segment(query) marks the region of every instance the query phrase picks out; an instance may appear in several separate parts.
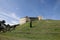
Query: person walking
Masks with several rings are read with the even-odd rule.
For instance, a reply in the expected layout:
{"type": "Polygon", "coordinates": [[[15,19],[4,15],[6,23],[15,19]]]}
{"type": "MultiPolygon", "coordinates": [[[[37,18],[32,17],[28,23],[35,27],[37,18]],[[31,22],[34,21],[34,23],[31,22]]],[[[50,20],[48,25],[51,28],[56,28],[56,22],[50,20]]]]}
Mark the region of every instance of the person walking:
{"type": "Polygon", "coordinates": [[[32,28],[32,20],[30,20],[30,28],[32,28]]]}

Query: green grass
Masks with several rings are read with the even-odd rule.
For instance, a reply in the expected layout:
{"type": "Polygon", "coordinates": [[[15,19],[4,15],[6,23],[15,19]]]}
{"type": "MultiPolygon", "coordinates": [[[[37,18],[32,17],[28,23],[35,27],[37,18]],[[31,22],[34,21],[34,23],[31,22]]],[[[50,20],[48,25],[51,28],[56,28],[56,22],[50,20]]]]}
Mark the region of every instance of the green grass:
{"type": "Polygon", "coordinates": [[[21,25],[16,28],[17,29],[11,32],[1,33],[0,34],[0,39],[3,40],[3,39],[8,40],[60,40],[60,20],[43,20],[39,21],[35,20],[37,21],[33,21],[32,25],[33,23],[33,27],[31,29],[29,26],[29,22],[25,24],[21,25]]]}

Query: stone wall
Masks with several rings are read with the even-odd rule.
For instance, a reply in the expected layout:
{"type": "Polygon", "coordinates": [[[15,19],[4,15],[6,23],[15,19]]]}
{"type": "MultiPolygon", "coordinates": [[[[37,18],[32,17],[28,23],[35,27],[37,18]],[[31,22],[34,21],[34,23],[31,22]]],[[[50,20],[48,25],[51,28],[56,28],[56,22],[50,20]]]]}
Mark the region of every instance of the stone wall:
{"type": "Polygon", "coordinates": [[[30,20],[34,20],[33,21],[37,19],[38,20],[40,20],[38,21],[42,20],[42,16],[34,17],[30,17],[26,16],[26,17],[20,19],[20,25],[30,21],[30,20]]]}
{"type": "Polygon", "coordinates": [[[25,23],[26,23],[26,18],[21,18],[20,21],[20,25],[21,25],[25,23]]]}
{"type": "Polygon", "coordinates": [[[42,20],[42,16],[38,16],[38,19],[39,21],[42,20]]]}

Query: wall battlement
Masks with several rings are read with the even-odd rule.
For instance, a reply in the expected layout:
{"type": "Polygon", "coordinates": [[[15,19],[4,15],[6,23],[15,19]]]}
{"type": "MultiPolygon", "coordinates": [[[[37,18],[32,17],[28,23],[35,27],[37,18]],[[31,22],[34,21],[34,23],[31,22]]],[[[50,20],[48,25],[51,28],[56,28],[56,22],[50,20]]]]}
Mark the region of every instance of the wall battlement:
{"type": "Polygon", "coordinates": [[[30,21],[30,20],[35,21],[33,20],[38,20],[38,21],[42,20],[42,16],[34,17],[30,17],[26,16],[26,17],[20,19],[20,25],[30,21]]]}

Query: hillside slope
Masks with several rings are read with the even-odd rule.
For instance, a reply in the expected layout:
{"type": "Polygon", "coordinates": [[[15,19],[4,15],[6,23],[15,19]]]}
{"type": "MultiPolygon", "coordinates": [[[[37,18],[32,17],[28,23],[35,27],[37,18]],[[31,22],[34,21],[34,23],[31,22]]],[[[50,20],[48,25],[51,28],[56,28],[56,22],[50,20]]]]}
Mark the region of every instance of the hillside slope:
{"type": "Polygon", "coordinates": [[[0,36],[2,36],[1,40],[3,38],[5,37],[3,36],[7,36],[4,38],[7,38],[7,40],[14,40],[12,39],[16,40],[16,39],[19,40],[60,40],[60,20],[43,20],[39,21],[35,20],[37,21],[33,21],[32,25],[34,26],[31,28],[29,26],[29,22],[25,24],[21,25],[16,28],[17,29],[11,32],[1,33],[0,32],[0,36]],[[17,39],[17,38],[18,38],[19,39],[17,39]]]}

